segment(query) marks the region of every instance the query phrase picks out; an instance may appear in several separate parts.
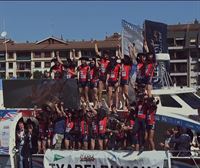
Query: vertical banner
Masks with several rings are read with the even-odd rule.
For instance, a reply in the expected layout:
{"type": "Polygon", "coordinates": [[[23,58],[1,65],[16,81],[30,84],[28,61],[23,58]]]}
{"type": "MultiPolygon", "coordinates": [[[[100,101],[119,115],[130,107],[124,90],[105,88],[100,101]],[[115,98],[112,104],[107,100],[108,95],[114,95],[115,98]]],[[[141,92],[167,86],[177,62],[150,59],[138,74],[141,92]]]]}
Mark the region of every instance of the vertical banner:
{"type": "Polygon", "coordinates": [[[136,48],[138,52],[143,52],[143,29],[136,25],[134,25],[124,20],[122,20],[122,38],[123,48],[122,48],[124,56],[125,55],[129,55],[129,51],[128,47],[129,43],[135,43],[136,48]]]}
{"type": "Polygon", "coordinates": [[[147,20],[146,19],[144,24],[145,28],[145,35],[150,52],[155,53],[153,54],[162,53],[166,53],[168,52],[167,45],[167,25],[163,23],[155,22],[147,20]]]}

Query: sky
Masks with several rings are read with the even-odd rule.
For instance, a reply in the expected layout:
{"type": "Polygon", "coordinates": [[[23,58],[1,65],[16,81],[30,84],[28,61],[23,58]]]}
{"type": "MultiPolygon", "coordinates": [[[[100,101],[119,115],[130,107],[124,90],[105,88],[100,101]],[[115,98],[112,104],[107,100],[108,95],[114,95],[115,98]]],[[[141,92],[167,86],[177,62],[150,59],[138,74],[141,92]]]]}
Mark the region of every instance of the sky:
{"type": "Polygon", "coordinates": [[[111,35],[115,32],[122,32],[121,23],[121,19],[124,19],[133,24],[140,25],[142,26],[145,19],[169,24],[186,23],[192,23],[196,19],[200,21],[200,1],[126,1],[54,1],[0,1],[0,32],[5,31],[7,32],[7,37],[17,42],[23,42],[28,41],[33,42],[41,40],[52,35],[59,38],[62,36],[64,40],[89,40],[92,38],[98,40],[104,39],[106,35],[111,35]]]}

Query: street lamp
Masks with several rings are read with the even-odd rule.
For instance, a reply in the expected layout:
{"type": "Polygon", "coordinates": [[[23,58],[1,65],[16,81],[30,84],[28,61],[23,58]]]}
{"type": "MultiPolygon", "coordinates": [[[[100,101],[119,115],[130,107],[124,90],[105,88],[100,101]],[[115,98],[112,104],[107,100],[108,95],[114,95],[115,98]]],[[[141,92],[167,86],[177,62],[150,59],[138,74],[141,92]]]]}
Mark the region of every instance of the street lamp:
{"type": "Polygon", "coordinates": [[[0,34],[2,35],[0,36],[4,38],[4,42],[3,42],[5,45],[5,55],[7,59],[7,42],[10,40],[6,40],[7,33],[8,32],[4,31],[0,34]]]}

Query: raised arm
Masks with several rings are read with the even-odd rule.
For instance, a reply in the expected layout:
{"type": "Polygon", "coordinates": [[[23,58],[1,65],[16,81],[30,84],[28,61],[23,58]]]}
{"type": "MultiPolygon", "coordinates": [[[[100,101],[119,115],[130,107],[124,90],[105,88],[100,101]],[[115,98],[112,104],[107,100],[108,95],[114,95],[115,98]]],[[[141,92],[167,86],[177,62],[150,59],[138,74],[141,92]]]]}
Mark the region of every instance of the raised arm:
{"type": "Polygon", "coordinates": [[[95,116],[96,114],[97,116],[97,110],[96,110],[91,106],[89,102],[88,103],[89,108],[95,116]]]}
{"type": "Polygon", "coordinates": [[[61,60],[59,55],[59,51],[56,52],[56,57],[59,63],[62,64],[63,64],[62,60],[61,60]]]}
{"type": "Polygon", "coordinates": [[[72,49],[72,61],[78,62],[76,61],[78,61],[80,57],[77,55],[76,57],[76,53],[75,49],[72,49]]]}
{"type": "Polygon", "coordinates": [[[130,43],[128,47],[129,49],[129,53],[131,60],[132,58],[133,64],[136,60],[137,56],[137,52],[135,47],[136,46],[130,43]]]}
{"type": "Polygon", "coordinates": [[[118,53],[117,57],[120,59],[123,59],[123,54],[122,56],[121,47],[119,43],[118,46],[118,53]]]}
{"type": "Polygon", "coordinates": [[[96,42],[95,43],[95,48],[96,56],[97,54],[100,58],[101,55],[98,49],[98,46],[96,42]]]}
{"type": "Polygon", "coordinates": [[[147,43],[146,39],[145,41],[144,39],[143,46],[146,53],[149,53],[149,49],[147,43]]]}

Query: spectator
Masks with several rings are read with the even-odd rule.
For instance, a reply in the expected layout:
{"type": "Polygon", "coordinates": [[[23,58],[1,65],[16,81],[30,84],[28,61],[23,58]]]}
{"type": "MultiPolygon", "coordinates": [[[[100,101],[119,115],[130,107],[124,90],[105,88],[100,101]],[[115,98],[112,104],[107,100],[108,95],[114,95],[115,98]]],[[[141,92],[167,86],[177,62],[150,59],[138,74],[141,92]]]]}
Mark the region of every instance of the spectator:
{"type": "Polygon", "coordinates": [[[17,131],[16,140],[17,148],[19,151],[19,168],[26,168],[26,166],[24,161],[25,149],[24,151],[25,137],[25,128],[24,123],[22,118],[21,121],[20,119],[17,125],[17,129],[16,133],[17,131]]]}
{"type": "Polygon", "coordinates": [[[178,137],[177,138],[174,134],[172,137],[170,143],[175,143],[177,146],[177,150],[179,151],[178,156],[189,156],[191,155],[190,150],[190,144],[191,140],[190,136],[186,133],[186,129],[185,128],[181,128],[180,132],[180,136],[178,137]]]}
{"type": "Polygon", "coordinates": [[[161,148],[165,150],[169,150],[172,149],[171,144],[170,145],[171,138],[173,134],[173,133],[172,129],[168,129],[165,134],[165,138],[164,142],[162,142],[159,144],[161,148]]]}

